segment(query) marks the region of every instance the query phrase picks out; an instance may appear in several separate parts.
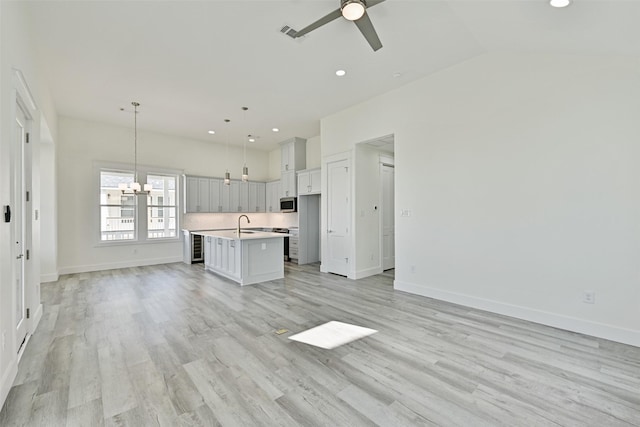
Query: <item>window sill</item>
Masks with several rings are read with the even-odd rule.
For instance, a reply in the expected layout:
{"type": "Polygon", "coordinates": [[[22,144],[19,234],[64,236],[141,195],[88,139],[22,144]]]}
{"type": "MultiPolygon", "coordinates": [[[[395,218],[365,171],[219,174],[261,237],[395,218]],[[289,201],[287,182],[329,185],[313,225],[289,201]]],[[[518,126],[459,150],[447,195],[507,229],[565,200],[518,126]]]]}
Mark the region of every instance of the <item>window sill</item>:
{"type": "Polygon", "coordinates": [[[121,246],[142,245],[153,244],[170,243],[181,242],[181,238],[179,235],[175,237],[165,238],[148,239],[144,240],[123,240],[101,241],[97,242],[93,247],[104,247],[121,246]]]}

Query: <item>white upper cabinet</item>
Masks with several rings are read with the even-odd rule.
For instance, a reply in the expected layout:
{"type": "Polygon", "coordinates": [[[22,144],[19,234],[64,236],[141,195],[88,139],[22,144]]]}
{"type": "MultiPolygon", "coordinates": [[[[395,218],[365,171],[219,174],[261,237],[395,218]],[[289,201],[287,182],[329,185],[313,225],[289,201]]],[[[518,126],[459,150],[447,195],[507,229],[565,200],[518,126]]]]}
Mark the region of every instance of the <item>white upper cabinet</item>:
{"type": "Polygon", "coordinates": [[[210,179],[210,204],[211,212],[223,212],[223,204],[222,193],[223,179],[210,179]]]}
{"type": "Polygon", "coordinates": [[[266,212],[271,212],[275,213],[280,212],[281,183],[281,181],[274,181],[266,183],[266,212]]]}
{"type": "Polygon", "coordinates": [[[306,140],[301,138],[296,137],[281,143],[281,179],[282,183],[281,194],[282,197],[297,197],[296,186],[296,181],[295,172],[306,168],[306,140]],[[292,172],[294,176],[286,175],[292,172]]]}
{"type": "Polygon", "coordinates": [[[261,182],[249,182],[249,212],[266,212],[266,184],[261,182]]]}
{"type": "Polygon", "coordinates": [[[281,197],[297,197],[296,190],[296,176],[295,171],[283,171],[281,174],[281,197]]]}
{"type": "Polygon", "coordinates": [[[185,182],[185,205],[184,203],[185,213],[210,212],[210,184],[208,178],[194,177],[186,177],[185,182]]]}
{"type": "Polygon", "coordinates": [[[298,195],[313,194],[320,194],[321,190],[321,181],[320,183],[321,175],[321,169],[314,169],[312,170],[306,170],[298,172],[298,182],[297,187],[298,195]]]}
{"type": "MultiPolygon", "coordinates": [[[[223,178],[212,178],[189,176],[184,176],[184,213],[209,213],[262,212],[267,212],[266,182],[244,182],[237,180],[232,180],[230,185],[225,185],[223,178]]],[[[279,207],[280,194],[278,189],[277,198],[279,207]]],[[[274,212],[280,211],[273,209],[274,212]]]]}

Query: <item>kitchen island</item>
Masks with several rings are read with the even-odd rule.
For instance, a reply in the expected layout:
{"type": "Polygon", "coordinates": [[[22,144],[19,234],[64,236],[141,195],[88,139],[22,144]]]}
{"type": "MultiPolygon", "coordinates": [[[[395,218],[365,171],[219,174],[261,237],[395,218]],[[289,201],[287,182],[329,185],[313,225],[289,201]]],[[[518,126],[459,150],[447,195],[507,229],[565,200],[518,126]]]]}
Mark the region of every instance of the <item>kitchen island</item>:
{"type": "Polygon", "coordinates": [[[242,285],[246,285],[284,278],[284,238],[287,234],[249,230],[238,232],[234,230],[217,230],[209,231],[193,232],[203,236],[204,244],[204,255],[205,269],[230,279],[242,285]]]}

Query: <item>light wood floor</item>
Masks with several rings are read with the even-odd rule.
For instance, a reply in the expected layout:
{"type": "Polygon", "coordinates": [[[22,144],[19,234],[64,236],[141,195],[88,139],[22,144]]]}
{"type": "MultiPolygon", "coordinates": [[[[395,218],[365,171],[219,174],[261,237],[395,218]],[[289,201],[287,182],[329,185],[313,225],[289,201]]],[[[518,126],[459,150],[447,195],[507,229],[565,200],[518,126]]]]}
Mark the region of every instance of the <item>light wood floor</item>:
{"type": "Polygon", "coordinates": [[[0,425],[141,426],[250,426],[257,425],[308,426],[431,425],[454,426],[601,426],[640,425],[640,349],[394,291],[391,274],[355,281],[318,272],[318,265],[286,267],[286,279],[242,288],[203,270],[202,265],[171,264],[64,276],[58,282],[42,285],[45,314],[20,363],[18,377],[0,414],[0,425]],[[287,340],[287,336],[331,320],[337,320],[379,330],[377,334],[330,351],[287,340]],[[273,332],[282,327],[291,331],[278,336],[273,332]]]}

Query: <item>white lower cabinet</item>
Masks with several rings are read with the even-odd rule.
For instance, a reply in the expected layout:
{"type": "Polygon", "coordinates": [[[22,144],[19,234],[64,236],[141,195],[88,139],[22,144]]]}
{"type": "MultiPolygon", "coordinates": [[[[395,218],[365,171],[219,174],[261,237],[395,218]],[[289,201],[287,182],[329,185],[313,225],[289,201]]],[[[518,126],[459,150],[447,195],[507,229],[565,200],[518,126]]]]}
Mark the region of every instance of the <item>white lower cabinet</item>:
{"type": "Polygon", "coordinates": [[[213,237],[211,236],[206,236],[205,243],[205,267],[214,270],[234,279],[240,279],[241,271],[241,246],[239,241],[213,237]]]}
{"type": "MultiPolygon", "coordinates": [[[[205,262],[205,268],[208,270],[232,280],[242,285],[246,285],[284,278],[284,264],[283,260],[284,246],[284,236],[273,233],[263,233],[268,236],[264,238],[259,237],[242,239],[211,236],[204,236],[205,262]]],[[[229,231],[220,231],[219,233],[233,236],[235,232],[229,231]]]]}

